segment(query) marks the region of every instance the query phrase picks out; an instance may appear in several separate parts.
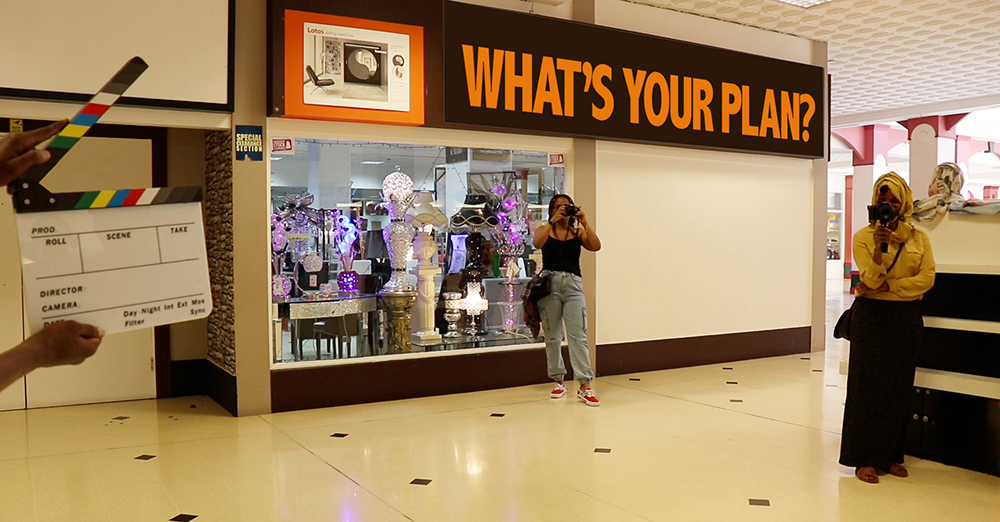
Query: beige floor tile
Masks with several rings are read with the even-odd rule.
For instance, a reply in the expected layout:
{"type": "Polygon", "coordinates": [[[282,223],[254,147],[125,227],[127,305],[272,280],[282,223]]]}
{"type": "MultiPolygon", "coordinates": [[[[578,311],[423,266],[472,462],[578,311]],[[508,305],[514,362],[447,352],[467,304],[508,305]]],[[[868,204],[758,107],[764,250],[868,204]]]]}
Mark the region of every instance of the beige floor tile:
{"type": "MultiPolygon", "coordinates": [[[[0,520],[163,522],[181,513],[199,515],[195,522],[350,521],[643,521],[831,522],[876,519],[937,522],[993,520],[1000,511],[1000,478],[909,457],[910,479],[884,477],[880,485],[863,484],[838,462],[846,378],[838,373],[839,361],[847,357],[847,345],[833,341],[826,352],[597,379],[601,408],[589,408],[572,398],[549,400],[549,384],[483,392],[235,419],[206,397],[120,403],[0,413],[0,520]],[[770,507],[750,506],[751,499],[769,499],[770,507]],[[429,486],[411,485],[414,478],[431,479],[429,486]],[[146,462],[134,460],[143,453],[157,456],[146,462]],[[610,448],[612,453],[594,453],[595,448],[610,448]]],[[[836,292],[827,298],[844,301],[836,292]]]]}
{"type": "Polygon", "coordinates": [[[167,520],[182,513],[172,499],[162,484],[156,483],[123,488],[102,490],[101,494],[107,506],[107,510],[113,522],[140,522],[160,520],[167,520]]]}
{"type": "Polygon", "coordinates": [[[35,521],[35,514],[33,488],[29,464],[26,459],[0,461],[0,514],[4,514],[0,520],[18,520],[35,521]]]}

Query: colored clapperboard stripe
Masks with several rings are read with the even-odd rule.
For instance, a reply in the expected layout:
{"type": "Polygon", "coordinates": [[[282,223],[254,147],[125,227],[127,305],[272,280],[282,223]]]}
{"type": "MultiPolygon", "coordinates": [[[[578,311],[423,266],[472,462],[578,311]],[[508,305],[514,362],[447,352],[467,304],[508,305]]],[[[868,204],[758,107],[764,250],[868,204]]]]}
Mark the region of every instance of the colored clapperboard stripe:
{"type": "Polygon", "coordinates": [[[207,316],[212,309],[201,203],[203,190],[199,187],[134,189],[52,193],[42,185],[45,177],[148,67],[140,57],[131,59],[58,134],[48,145],[51,160],[35,167],[12,183],[22,262],[22,280],[28,323],[32,333],[55,321],[74,319],[104,328],[108,333],[175,323],[207,316]]]}
{"type": "Polygon", "coordinates": [[[180,188],[155,188],[97,191],[77,193],[63,193],[56,203],[46,210],[72,210],[95,209],[125,207],[194,202],[201,201],[201,189],[197,187],[184,187],[180,188]]]}
{"type": "MultiPolygon", "coordinates": [[[[49,161],[30,170],[21,176],[21,180],[38,183],[53,169],[66,154],[94,125],[125,92],[149,67],[143,59],[136,56],[126,63],[76,115],[49,144],[48,150],[52,157],[49,161]]],[[[21,208],[21,212],[31,209],[21,208]]]]}

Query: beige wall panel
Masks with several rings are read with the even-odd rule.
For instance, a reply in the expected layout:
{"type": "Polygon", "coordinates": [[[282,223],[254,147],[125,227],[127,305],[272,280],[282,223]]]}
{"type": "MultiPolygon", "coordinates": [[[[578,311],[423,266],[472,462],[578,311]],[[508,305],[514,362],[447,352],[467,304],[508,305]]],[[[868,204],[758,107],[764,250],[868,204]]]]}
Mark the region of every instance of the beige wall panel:
{"type": "MultiPolygon", "coordinates": [[[[270,375],[270,232],[269,223],[270,201],[268,161],[255,162],[245,161],[233,164],[233,263],[238,412],[240,416],[271,413],[270,375]]],[[[266,88],[266,2],[259,0],[237,0],[236,82],[234,124],[265,126],[266,88]]]]}
{"type": "MultiPolygon", "coordinates": [[[[184,186],[201,186],[204,190],[205,180],[205,132],[201,130],[177,129],[168,129],[168,185],[173,187],[184,186]]],[[[207,318],[170,325],[171,345],[171,360],[182,360],[203,359],[207,357],[207,318]]]]}
{"type": "MultiPolygon", "coordinates": [[[[20,258],[17,246],[16,226],[11,197],[4,195],[0,200],[0,235],[6,247],[0,249],[0,352],[6,351],[20,343],[23,339],[22,293],[20,273],[21,269],[20,258]]],[[[0,393],[0,410],[21,409],[25,407],[24,380],[14,383],[0,393]]]]}
{"type": "Polygon", "coordinates": [[[812,199],[812,161],[806,160],[602,142],[598,143],[597,205],[603,249],[597,256],[598,343],[604,344],[809,326],[811,313],[813,204],[812,199]]]}

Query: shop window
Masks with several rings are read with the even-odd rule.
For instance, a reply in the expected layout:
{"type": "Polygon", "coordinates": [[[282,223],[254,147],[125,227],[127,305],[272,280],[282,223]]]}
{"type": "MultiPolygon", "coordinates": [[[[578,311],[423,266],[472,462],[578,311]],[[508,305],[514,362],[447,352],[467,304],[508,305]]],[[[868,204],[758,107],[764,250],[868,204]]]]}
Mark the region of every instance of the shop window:
{"type": "Polygon", "coordinates": [[[548,165],[549,152],[477,149],[386,143],[298,139],[289,153],[271,156],[272,304],[274,363],[355,359],[379,355],[529,344],[533,342],[521,316],[522,287],[541,265],[541,254],[530,245],[534,227],[547,219],[547,203],[553,195],[564,192],[565,169],[548,165]],[[405,272],[395,271],[383,234],[394,224],[382,197],[384,180],[398,171],[412,180],[415,195],[404,220],[418,233],[395,264],[405,263],[405,272]],[[418,294],[412,313],[410,343],[401,343],[398,336],[389,340],[386,314],[378,305],[377,293],[391,280],[406,285],[418,294]],[[471,287],[481,299],[468,299],[471,287]]]}

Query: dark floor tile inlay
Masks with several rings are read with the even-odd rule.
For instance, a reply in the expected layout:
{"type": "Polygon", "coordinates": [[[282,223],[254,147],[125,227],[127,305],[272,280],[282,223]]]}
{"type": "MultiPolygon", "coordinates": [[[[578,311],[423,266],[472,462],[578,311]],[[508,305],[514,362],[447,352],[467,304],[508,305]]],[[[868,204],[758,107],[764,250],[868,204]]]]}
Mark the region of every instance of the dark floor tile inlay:
{"type": "Polygon", "coordinates": [[[802,357],[799,359],[807,361],[811,360],[811,358],[809,357],[802,357]]]}
{"type": "Polygon", "coordinates": [[[410,482],[412,483],[409,484],[416,485],[426,485],[430,484],[432,480],[430,479],[423,479],[417,478],[410,482]]]}
{"type": "Polygon", "coordinates": [[[124,416],[120,416],[118,417],[112,418],[112,420],[119,421],[123,421],[128,419],[131,417],[124,416]]]}
{"type": "Polygon", "coordinates": [[[771,505],[770,504],[769,500],[765,499],[749,499],[749,504],[752,506],[759,506],[768,507],[771,505]]]}
{"type": "Polygon", "coordinates": [[[611,449],[609,448],[595,448],[594,452],[597,453],[611,453],[611,449]]]}
{"type": "Polygon", "coordinates": [[[135,457],[135,460],[139,460],[146,461],[156,458],[156,456],[154,455],[145,454],[135,457]]]}
{"type": "Polygon", "coordinates": [[[333,438],[344,438],[348,436],[348,434],[346,433],[335,433],[330,436],[333,438]]]}
{"type": "Polygon", "coordinates": [[[642,380],[639,378],[629,378],[629,381],[636,382],[638,382],[642,380]]]}
{"type": "Polygon", "coordinates": [[[198,515],[180,514],[169,520],[172,522],[189,522],[199,517],[198,515]]]}
{"type": "Polygon", "coordinates": [[[721,369],[731,371],[734,369],[731,367],[724,367],[721,369]]]}
{"type": "Polygon", "coordinates": [[[736,385],[739,383],[736,381],[727,381],[726,385],[736,385]]]}
{"type": "Polygon", "coordinates": [[[821,369],[814,369],[811,371],[815,372],[820,373],[818,372],[823,372],[823,370],[821,369]]]}
{"type": "Polygon", "coordinates": [[[744,401],[741,399],[731,399],[730,402],[735,403],[741,403],[744,401]]]}
{"type": "Polygon", "coordinates": [[[503,413],[493,413],[489,416],[494,417],[503,417],[506,415],[503,413]]]}

